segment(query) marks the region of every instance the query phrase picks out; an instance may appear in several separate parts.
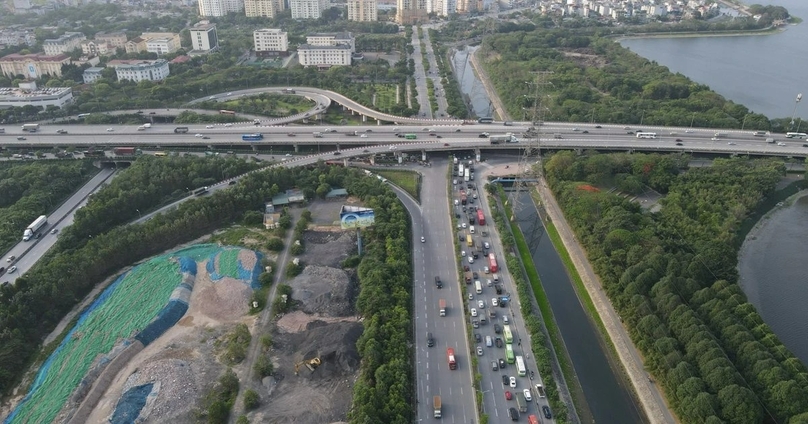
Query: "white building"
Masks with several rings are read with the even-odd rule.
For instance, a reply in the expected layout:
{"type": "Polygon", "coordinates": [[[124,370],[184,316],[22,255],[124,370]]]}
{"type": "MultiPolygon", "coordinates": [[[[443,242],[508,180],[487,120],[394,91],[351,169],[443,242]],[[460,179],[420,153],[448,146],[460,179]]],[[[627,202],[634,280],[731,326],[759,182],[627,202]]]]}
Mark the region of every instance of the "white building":
{"type": "Polygon", "coordinates": [[[254,31],[254,48],[257,53],[264,52],[284,52],[288,51],[288,33],[280,30],[281,29],[274,29],[267,28],[254,31]]]}
{"type": "Polygon", "coordinates": [[[297,19],[317,19],[321,17],[321,13],[329,6],[329,0],[290,0],[290,6],[292,18],[297,19]]]}
{"type": "Polygon", "coordinates": [[[159,59],[155,60],[112,60],[106,65],[115,69],[118,80],[130,80],[135,82],[146,81],[159,81],[165,79],[169,74],[169,67],[168,62],[164,59],[159,59]]]}
{"type": "Polygon", "coordinates": [[[285,9],[285,0],[245,0],[244,5],[245,15],[248,17],[260,17],[275,18],[277,14],[285,9]]]}
{"type": "Polygon", "coordinates": [[[192,47],[194,51],[209,51],[218,49],[219,46],[216,28],[216,24],[198,24],[190,29],[190,35],[192,43],[192,47]]]}
{"type": "Polygon", "coordinates": [[[167,37],[163,38],[157,37],[159,38],[151,38],[146,41],[146,51],[152,53],[159,55],[163,55],[173,53],[177,51],[180,47],[179,43],[177,43],[175,38],[171,38],[167,37]]]}
{"type": "Polygon", "coordinates": [[[352,21],[373,22],[378,20],[378,14],[377,16],[378,7],[377,0],[348,0],[347,3],[348,20],[352,21]]]}
{"type": "Polygon", "coordinates": [[[198,3],[199,15],[202,16],[214,16],[212,17],[224,16],[228,13],[233,12],[243,12],[245,4],[244,0],[199,0],[198,3]]]}
{"type": "Polygon", "coordinates": [[[346,32],[342,33],[314,33],[306,35],[306,43],[309,45],[318,47],[323,46],[336,46],[345,45],[349,46],[351,52],[355,52],[355,39],[350,32],[346,32]]]}
{"type": "Polygon", "coordinates": [[[80,48],[82,41],[86,39],[85,34],[78,32],[68,32],[55,39],[46,39],[43,43],[43,48],[46,55],[54,56],[59,54],[72,52],[75,49],[80,48]]]}
{"type": "Polygon", "coordinates": [[[20,83],[19,88],[0,88],[0,108],[4,108],[29,106],[34,106],[44,110],[49,106],[54,106],[60,108],[68,104],[73,102],[72,89],[68,87],[50,87],[38,89],[35,82],[29,82],[27,83],[20,83]]]}
{"type": "Polygon", "coordinates": [[[83,80],[85,84],[89,84],[94,82],[102,77],[102,72],[104,68],[98,67],[90,67],[83,72],[83,80]]]}
{"type": "Polygon", "coordinates": [[[298,46],[298,57],[299,63],[303,66],[316,66],[320,67],[341,66],[347,66],[351,64],[351,57],[352,53],[350,45],[320,46],[315,46],[305,44],[298,46]]]}

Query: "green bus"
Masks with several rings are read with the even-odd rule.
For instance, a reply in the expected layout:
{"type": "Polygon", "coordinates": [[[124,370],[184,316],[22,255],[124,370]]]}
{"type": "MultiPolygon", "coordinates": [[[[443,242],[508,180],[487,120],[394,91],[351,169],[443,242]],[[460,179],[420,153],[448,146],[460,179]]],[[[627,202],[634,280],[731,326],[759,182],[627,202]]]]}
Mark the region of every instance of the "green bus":
{"type": "Polygon", "coordinates": [[[507,344],[506,345],[506,357],[507,363],[512,364],[515,362],[515,357],[512,345],[513,344],[509,343],[507,344]]]}
{"type": "Polygon", "coordinates": [[[509,325],[504,325],[503,329],[503,333],[505,341],[505,342],[509,344],[513,342],[513,338],[511,329],[510,329],[509,325]]]}
{"type": "Polygon", "coordinates": [[[405,137],[405,139],[409,140],[413,140],[417,139],[417,135],[415,134],[406,134],[405,137]]]}

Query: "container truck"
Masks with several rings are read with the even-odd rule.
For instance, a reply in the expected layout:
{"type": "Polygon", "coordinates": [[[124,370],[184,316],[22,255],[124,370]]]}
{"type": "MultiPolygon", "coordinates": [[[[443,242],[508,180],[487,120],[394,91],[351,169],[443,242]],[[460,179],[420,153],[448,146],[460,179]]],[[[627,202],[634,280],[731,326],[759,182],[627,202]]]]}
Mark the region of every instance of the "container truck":
{"type": "Polygon", "coordinates": [[[174,133],[187,133],[189,132],[189,128],[187,127],[177,127],[174,129],[174,133]]]}
{"type": "Polygon", "coordinates": [[[519,396],[515,395],[514,397],[516,400],[519,412],[524,413],[528,412],[527,411],[527,402],[519,396]]]}
{"type": "Polygon", "coordinates": [[[439,312],[441,317],[447,316],[446,315],[446,300],[444,299],[439,299],[439,312]]]}
{"type": "Polygon", "coordinates": [[[450,370],[455,370],[457,367],[454,351],[452,348],[447,348],[447,358],[450,370]]]}
{"type": "Polygon", "coordinates": [[[439,396],[435,396],[434,395],[433,400],[434,418],[441,418],[441,408],[442,406],[441,401],[441,397],[439,396]]]}
{"type": "Polygon", "coordinates": [[[481,209],[477,209],[477,214],[478,224],[481,226],[485,225],[485,218],[482,210],[481,209]]]}
{"type": "Polygon", "coordinates": [[[113,149],[113,153],[116,155],[123,156],[130,156],[135,154],[137,150],[133,147],[117,147],[113,149]]]}
{"type": "Polygon", "coordinates": [[[29,241],[43,226],[47,224],[47,215],[41,215],[35,220],[25,229],[23,237],[23,241],[29,241]]]}
{"type": "Polygon", "coordinates": [[[21,126],[23,131],[31,132],[35,132],[39,130],[40,126],[39,124],[25,124],[21,126]]]}
{"type": "Polygon", "coordinates": [[[493,252],[488,254],[489,268],[490,272],[494,273],[498,272],[498,266],[495,255],[493,252]]]}

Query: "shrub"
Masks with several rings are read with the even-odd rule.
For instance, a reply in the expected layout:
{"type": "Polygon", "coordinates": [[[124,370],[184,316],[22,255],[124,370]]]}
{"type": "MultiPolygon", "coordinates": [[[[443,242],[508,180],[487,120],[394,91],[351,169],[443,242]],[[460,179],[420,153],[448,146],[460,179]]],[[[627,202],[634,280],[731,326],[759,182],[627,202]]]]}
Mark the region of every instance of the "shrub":
{"type": "Polygon", "coordinates": [[[253,410],[258,407],[260,403],[260,399],[258,393],[251,389],[247,389],[244,394],[244,406],[247,411],[253,410]]]}
{"type": "Polygon", "coordinates": [[[268,240],[266,244],[266,248],[271,251],[276,252],[283,250],[284,246],[283,242],[281,239],[276,237],[273,237],[268,240]]]}

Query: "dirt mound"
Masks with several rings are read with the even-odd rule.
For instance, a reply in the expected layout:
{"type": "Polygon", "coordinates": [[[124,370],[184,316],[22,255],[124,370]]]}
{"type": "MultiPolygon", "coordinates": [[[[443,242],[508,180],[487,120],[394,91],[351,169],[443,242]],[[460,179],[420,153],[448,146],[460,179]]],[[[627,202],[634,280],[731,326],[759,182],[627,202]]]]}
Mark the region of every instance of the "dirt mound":
{"type": "Polygon", "coordinates": [[[310,231],[305,232],[303,236],[303,242],[306,248],[306,252],[300,257],[306,264],[326,266],[339,268],[342,262],[350,256],[356,253],[356,237],[354,232],[350,231],[310,231]]]}
{"type": "MultiPolygon", "coordinates": [[[[361,335],[363,330],[361,323],[351,322],[327,323],[323,321],[315,320],[308,325],[306,330],[299,333],[284,333],[276,335],[277,346],[281,346],[284,353],[278,358],[278,362],[289,364],[279,368],[284,369],[293,369],[296,362],[317,357],[321,358],[321,365],[313,372],[308,371],[300,372],[300,376],[315,380],[326,380],[353,374],[358,370],[360,359],[356,346],[356,342],[361,335]],[[286,347],[291,347],[294,351],[287,351],[286,347]]],[[[287,375],[294,373],[283,373],[287,375]]]]}
{"type": "Polygon", "coordinates": [[[353,314],[353,299],[356,288],[353,276],[343,270],[324,266],[308,265],[302,273],[289,283],[293,290],[292,299],[299,303],[298,309],[309,314],[319,314],[327,316],[340,317],[348,316],[353,314]]]}

